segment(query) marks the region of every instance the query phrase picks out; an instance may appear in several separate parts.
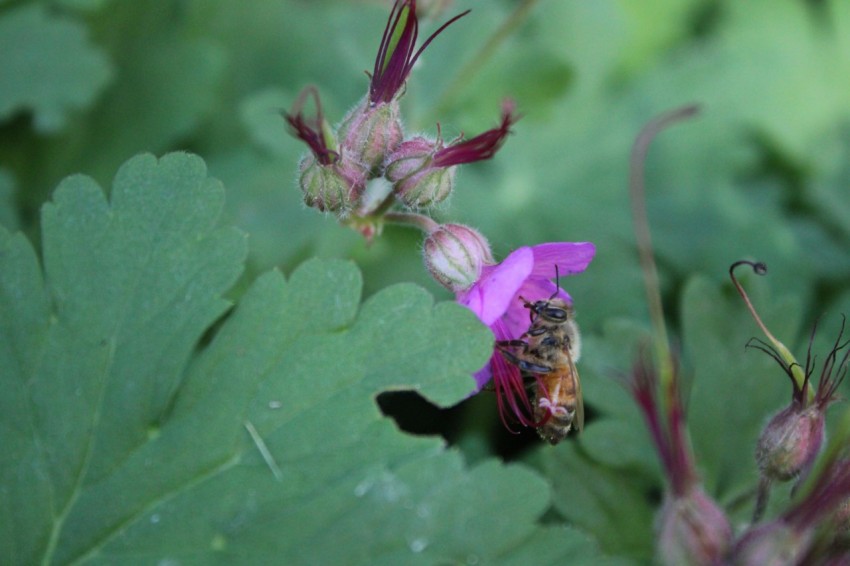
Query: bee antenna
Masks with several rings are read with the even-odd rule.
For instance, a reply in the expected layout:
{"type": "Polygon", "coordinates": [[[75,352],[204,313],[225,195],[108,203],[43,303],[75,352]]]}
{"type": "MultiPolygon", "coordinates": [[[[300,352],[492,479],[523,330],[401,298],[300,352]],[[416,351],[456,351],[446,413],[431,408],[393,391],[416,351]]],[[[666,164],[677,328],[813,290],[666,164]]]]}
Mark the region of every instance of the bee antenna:
{"type": "Polygon", "coordinates": [[[556,278],[555,276],[556,289],[554,293],[549,298],[550,301],[555,298],[558,294],[560,290],[559,277],[559,269],[557,263],[555,266],[555,270],[556,278]]]}

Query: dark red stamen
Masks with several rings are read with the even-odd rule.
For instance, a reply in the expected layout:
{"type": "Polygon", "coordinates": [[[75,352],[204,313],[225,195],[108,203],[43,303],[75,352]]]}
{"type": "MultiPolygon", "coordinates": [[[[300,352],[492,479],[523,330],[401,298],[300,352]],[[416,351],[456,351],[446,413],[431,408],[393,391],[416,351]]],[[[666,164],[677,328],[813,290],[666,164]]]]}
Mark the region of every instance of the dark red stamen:
{"type": "Polygon", "coordinates": [[[515,104],[510,100],[503,102],[501,124],[496,128],[487,131],[468,140],[448,146],[436,152],[432,164],[437,167],[446,167],[489,159],[493,157],[503,144],[510,132],[510,128],[520,117],[514,114],[515,104]]]}
{"type": "Polygon", "coordinates": [[[846,350],[840,360],[838,359],[839,353],[847,347],[850,341],[841,342],[846,323],[846,318],[842,318],[842,322],[840,330],[832,349],[824,361],[816,395],[816,401],[821,409],[825,408],[828,404],[836,398],[836,392],[846,376],[848,371],[848,363],[850,363],[850,349],[846,350]]]}
{"type": "Polygon", "coordinates": [[[633,395],[643,415],[674,494],[683,496],[694,480],[694,472],[684,425],[684,413],[677,384],[678,378],[674,375],[672,384],[667,393],[667,412],[665,416],[658,400],[658,392],[659,380],[645,352],[641,351],[633,368],[630,385],[633,395]]]}
{"type": "Polygon", "coordinates": [[[396,0],[384,31],[375,64],[370,86],[370,100],[372,104],[387,103],[393,99],[401,88],[418,58],[431,41],[452,23],[469,13],[468,10],[454,17],[444,24],[426,40],[420,48],[414,52],[415,43],[418,35],[418,20],[416,16],[416,0],[396,0]],[[400,24],[404,26],[398,31],[400,24]]]}
{"type": "Polygon", "coordinates": [[[303,90],[294,104],[290,113],[283,112],[284,117],[288,124],[290,134],[304,141],[310,148],[319,163],[323,165],[330,165],[336,163],[339,159],[339,153],[328,148],[323,132],[324,119],[317,88],[310,86],[303,90]],[[316,110],[316,117],[312,119],[304,117],[303,109],[309,96],[313,98],[316,110]]]}
{"type": "Polygon", "coordinates": [[[499,352],[491,357],[491,367],[494,389],[496,393],[500,419],[507,430],[513,434],[519,433],[512,428],[511,423],[518,422],[524,426],[531,426],[532,420],[529,416],[531,412],[531,405],[527,395],[521,373],[518,368],[505,360],[499,352]]]}

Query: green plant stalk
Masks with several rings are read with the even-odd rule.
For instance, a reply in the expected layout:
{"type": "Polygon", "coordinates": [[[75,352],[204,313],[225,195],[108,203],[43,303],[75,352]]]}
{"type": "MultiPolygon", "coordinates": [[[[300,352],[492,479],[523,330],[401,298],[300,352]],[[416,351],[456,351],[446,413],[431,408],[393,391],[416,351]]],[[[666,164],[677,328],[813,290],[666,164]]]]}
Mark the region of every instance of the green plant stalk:
{"type": "Polygon", "coordinates": [[[668,112],[652,120],[640,132],[633,146],[630,161],[630,180],[629,185],[635,234],[640,264],[644,277],[646,296],[653,332],[653,344],[658,365],[662,389],[669,397],[673,389],[673,364],[664,316],[657,267],[654,259],[652,242],[646,206],[644,179],[646,157],[651,143],[660,132],[673,123],[692,117],[699,111],[697,105],[689,105],[668,112]]]}

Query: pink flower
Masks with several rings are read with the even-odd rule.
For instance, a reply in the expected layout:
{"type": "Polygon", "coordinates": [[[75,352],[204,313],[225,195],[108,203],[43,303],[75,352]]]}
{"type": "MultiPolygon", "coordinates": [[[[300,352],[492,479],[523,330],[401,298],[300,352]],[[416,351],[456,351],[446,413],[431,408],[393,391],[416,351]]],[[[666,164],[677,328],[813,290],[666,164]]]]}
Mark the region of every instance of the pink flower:
{"type": "MultiPolygon", "coordinates": [[[[557,270],[560,277],[584,272],[595,254],[595,246],[589,242],[574,243],[562,242],[518,248],[499,264],[484,266],[477,281],[467,289],[456,292],[458,302],[473,311],[483,323],[490,327],[497,341],[517,339],[529,328],[529,313],[520,297],[531,302],[556,295],[572,303],[571,297],[552,282],[557,270]]],[[[492,380],[498,401],[500,416],[508,428],[508,417],[512,417],[525,426],[532,426],[536,424],[531,417],[532,409],[521,374],[516,367],[506,361],[498,351],[494,351],[489,363],[475,374],[476,392],[492,380]]]]}

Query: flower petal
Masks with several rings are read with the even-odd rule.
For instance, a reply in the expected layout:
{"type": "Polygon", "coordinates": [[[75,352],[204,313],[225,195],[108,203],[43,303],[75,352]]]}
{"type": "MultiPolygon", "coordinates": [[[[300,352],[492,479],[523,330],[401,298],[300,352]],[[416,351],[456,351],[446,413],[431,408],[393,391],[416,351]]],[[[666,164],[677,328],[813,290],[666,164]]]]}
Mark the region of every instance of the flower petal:
{"type": "Polygon", "coordinates": [[[537,245],[532,247],[534,258],[534,266],[530,277],[537,278],[553,279],[555,275],[555,266],[557,266],[559,275],[563,276],[579,273],[585,270],[595,255],[596,249],[594,244],[590,242],[556,242],[537,245]]]}
{"type": "Polygon", "coordinates": [[[506,312],[518,291],[531,273],[534,261],[534,255],[531,248],[523,247],[514,251],[501,263],[495,266],[484,267],[481,278],[466,292],[458,296],[458,301],[472,310],[485,325],[491,326],[506,312]]]}
{"type": "MultiPolygon", "coordinates": [[[[525,307],[523,302],[518,297],[510,303],[506,312],[499,320],[500,329],[503,336],[501,340],[519,339],[521,335],[528,330],[530,323],[530,317],[529,310],[525,307]]],[[[519,295],[525,297],[521,290],[519,295]]]]}
{"type": "Polygon", "coordinates": [[[540,300],[546,300],[556,297],[564,300],[571,304],[573,302],[571,296],[563,288],[557,287],[550,279],[534,278],[528,278],[519,291],[519,295],[525,299],[532,302],[540,300]]]}

